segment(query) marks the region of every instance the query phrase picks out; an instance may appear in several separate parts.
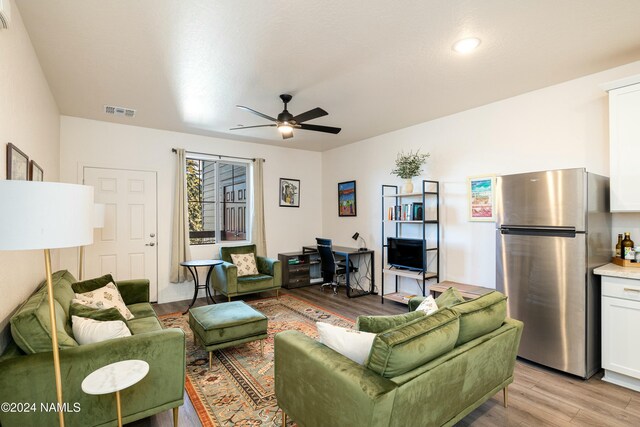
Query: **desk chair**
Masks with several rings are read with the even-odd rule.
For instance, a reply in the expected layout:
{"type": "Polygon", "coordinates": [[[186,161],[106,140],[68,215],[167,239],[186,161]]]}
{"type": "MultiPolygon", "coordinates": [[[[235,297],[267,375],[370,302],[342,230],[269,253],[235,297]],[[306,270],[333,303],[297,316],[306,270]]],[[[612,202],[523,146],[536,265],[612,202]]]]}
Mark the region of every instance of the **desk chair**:
{"type": "MultiPolygon", "coordinates": [[[[316,238],[317,244],[317,249],[320,256],[323,281],[321,288],[323,291],[325,286],[332,286],[334,294],[337,294],[337,289],[340,283],[340,278],[343,277],[343,284],[346,271],[346,263],[336,261],[332,248],[332,242],[330,239],[316,238]]],[[[349,260],[349,268],[350,272],[356,272],[358,271],[349,260]]]]}

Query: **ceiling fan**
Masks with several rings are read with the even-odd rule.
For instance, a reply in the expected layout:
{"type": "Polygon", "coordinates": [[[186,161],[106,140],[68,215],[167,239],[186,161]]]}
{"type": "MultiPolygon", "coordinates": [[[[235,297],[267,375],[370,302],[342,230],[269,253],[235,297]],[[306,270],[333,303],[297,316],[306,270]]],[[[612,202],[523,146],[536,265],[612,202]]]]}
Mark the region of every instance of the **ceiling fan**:
{"type": "Polygon", "coordinates": [[[342,130],[340,128],[303,123],[329,114],[321,108],[315,108],[295,116],[288,112],[287,105],[292,100],[292,95],[286,94],[281,94],[280,97],[284,104],[284,110],[275,118],[269,116],[247,107],[239,105],[237,107],[276,123],[272,124],[249,126],[243,126],[229,129],[234,130],[263,127],[277,127],[278,131],[282,134],[283,139],[293,138],[293,129],[298,129],[337,134],[342,130]]]}

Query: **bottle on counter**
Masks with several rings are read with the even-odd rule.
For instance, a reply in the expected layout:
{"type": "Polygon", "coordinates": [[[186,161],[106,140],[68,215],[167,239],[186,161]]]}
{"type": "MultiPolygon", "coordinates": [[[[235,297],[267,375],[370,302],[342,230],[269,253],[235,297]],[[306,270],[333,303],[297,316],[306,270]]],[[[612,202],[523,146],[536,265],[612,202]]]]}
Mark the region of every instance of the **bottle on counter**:
{"type": "Polygon", "coordinates": [[[615,257],[618,258],[622,258],[622,246],[623,234],[618,234],[618,241],[615,248],[615,257]]]}
{"type": "Polygon", "coordinates": [[[624,238],[622,242],[622,254],[624,259],[627,260],[635,260],[634,242],[631,240],[629,231],[624,233],[624,238]]]}
{"type": "Polygon", "coordinates": [[[635,261],[636,263],[640,263],[640,246],[636,246],[635,249],[635,261]]]}

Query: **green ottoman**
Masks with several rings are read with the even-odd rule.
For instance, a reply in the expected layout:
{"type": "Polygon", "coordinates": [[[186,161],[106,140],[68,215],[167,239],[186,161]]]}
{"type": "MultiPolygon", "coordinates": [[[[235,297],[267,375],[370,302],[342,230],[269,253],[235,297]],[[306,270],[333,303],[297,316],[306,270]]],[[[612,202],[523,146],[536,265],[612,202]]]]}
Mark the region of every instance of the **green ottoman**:
{"type": "MultiPolygon", "coordinates": [[[[253,308],[241,301],[234,301],[193,308],[189,310],[189,324],[194,336],[195,344],[199,342],[209,354],[209,369],[211,369],[212,359],[212,351],[267,338],[267,317],[253,308]]],[[[261,341],[261,352],[264,356],[263,341],[261,341]]]]}

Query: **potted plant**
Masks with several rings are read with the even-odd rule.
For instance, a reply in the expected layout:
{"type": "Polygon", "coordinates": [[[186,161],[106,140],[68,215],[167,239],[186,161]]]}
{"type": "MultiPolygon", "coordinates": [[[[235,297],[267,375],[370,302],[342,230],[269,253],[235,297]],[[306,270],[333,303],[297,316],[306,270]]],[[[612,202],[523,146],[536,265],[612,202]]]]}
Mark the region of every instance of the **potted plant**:
{"type": "Polygon", "coordinates": [[[395,163],[395,169],[393,169],[391,173],[405,180],[402,189],[402,193],[413,193],[413,184],[412,179],[422,173],[422,166],[425,164],[426,160],[430,155],[429,153],[421,154],[418,149],[415,153],[410,151],[407,155],[403,152],[398,153],[395,163]]]}

